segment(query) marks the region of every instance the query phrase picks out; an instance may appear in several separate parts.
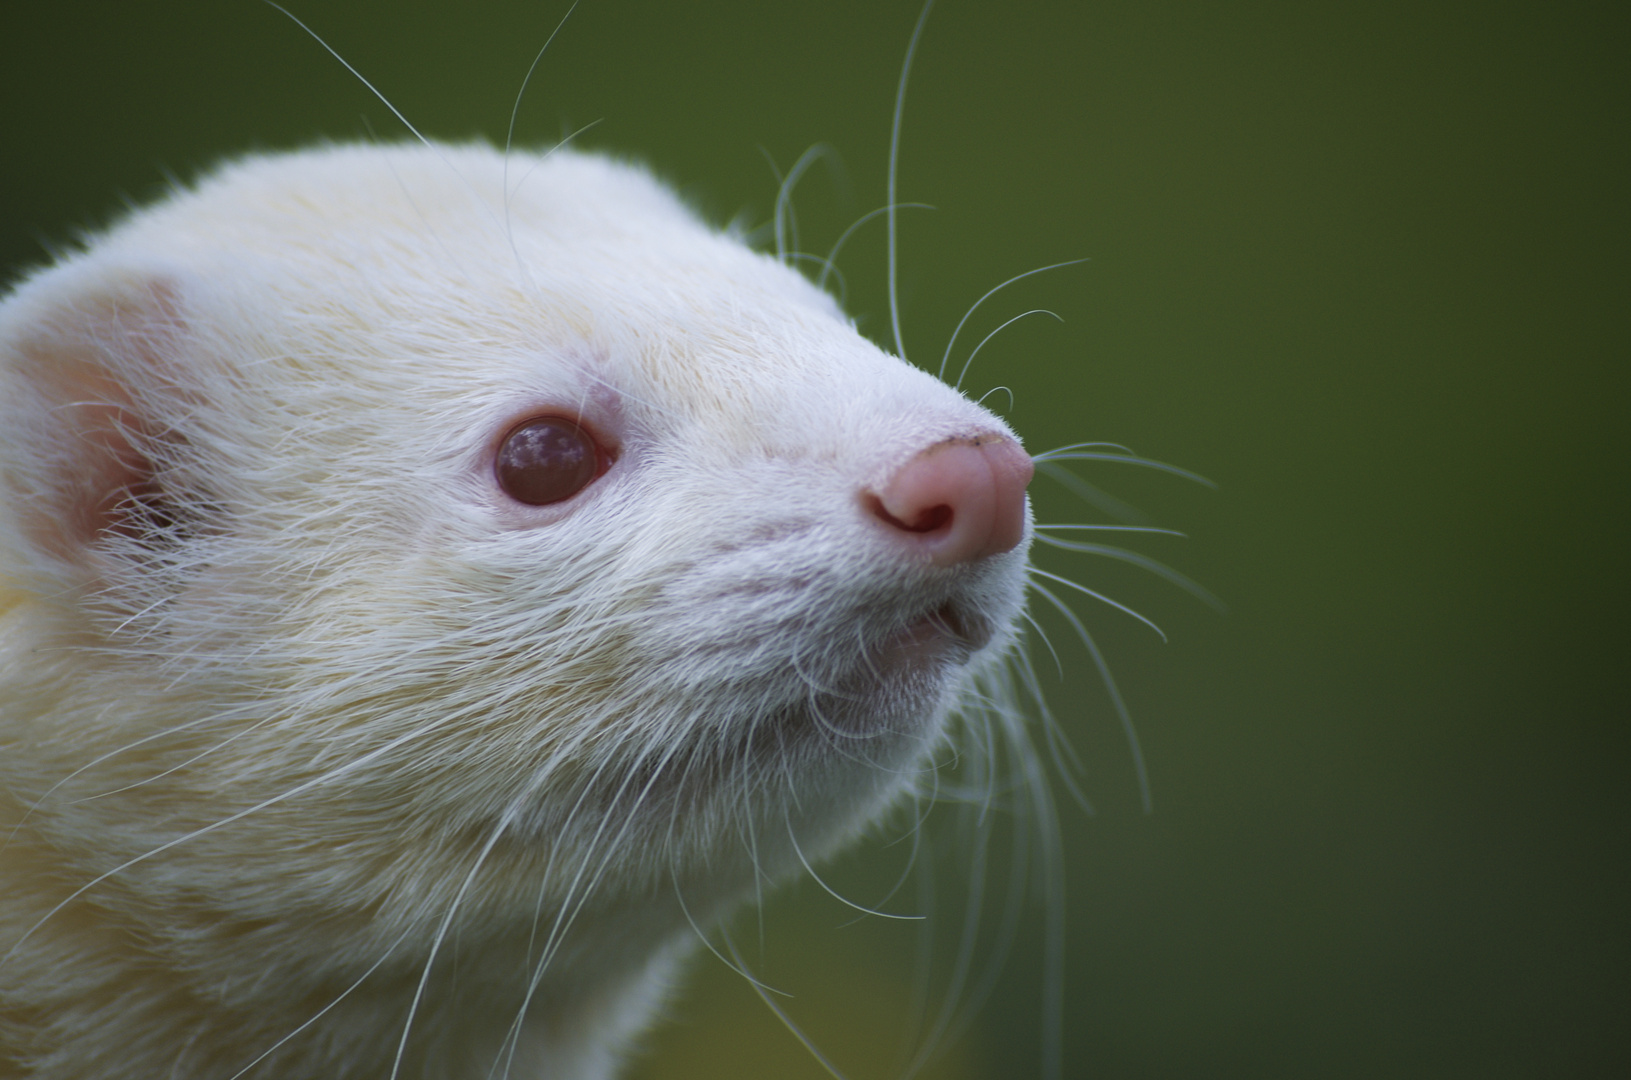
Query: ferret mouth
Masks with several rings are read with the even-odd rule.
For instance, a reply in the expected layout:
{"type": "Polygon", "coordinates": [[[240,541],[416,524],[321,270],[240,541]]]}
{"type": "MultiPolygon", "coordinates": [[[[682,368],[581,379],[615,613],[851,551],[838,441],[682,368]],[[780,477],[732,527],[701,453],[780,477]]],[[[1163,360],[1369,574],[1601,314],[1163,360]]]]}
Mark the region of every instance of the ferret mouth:
{"type": "Polygon", "coordinates": [[[989,643],[994,633],[994,627],[989,621],[952,603],[945,603],[909,622],[886,639],[877,654],[878,665],[885,671],[915,668],[927,664],[948,662],[963,663],[975,652],[989,643]]]}

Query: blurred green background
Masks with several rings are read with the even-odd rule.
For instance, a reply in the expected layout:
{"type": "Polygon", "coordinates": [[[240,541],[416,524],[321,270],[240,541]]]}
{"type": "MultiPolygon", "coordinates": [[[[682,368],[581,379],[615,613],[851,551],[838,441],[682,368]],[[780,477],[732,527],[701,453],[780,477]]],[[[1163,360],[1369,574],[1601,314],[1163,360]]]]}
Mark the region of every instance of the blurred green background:
{"type": "MultiPolygon", "coordinates": [[[[1626,659],[1627,197],[1631,190],[1627,20],[1619,4],[941,3],[926,29],[907,104],[900,197],[936,206],[902,218],[904,318],[909,355],[932,367],[965,307],[1011,274],[1069,258],[1090,263],[1025,280],[980,310],[966,344],[1023,310],[1046,307],[1065,320],[1022,319],[981,352],[967,383],[1009,416],[1033,450],[1103,438],[1210,476],[1219,491],[1119,467],[1083,474],[1189,538],[1142,544],[1228,601],[1220,616],[1166,583],[1106,561],[1041,552],[1043,565],[1107,590],[1162,623],[1170,645],[1112,610],[1078,605],[1107,653],[1139,725],[1153,785],[1154,813],[1143,814],[1126,745],[1085,654],[1058,619],[1044,619],[1067,673],[1039,652],[1052,703],[1084,761],[1079,779],[1096,811],[1060,810],[1067,864],[1066,1076],[1631,1076],[1626,659]]],[[[803,246],[824,252],[849,221],[882,203],[891,101],[915,2],[665,4],[583,0],[526,91],[518,131],[533,144],[596,122],[579,142],[645,159],[716,220],[768,221],[780,168],[817,142],[837,151],[798,191],[803,246]]],[[[401,138],[402,127],[349,73],[286,18],[257,1],[7,4],[0,16],[0,141],[5,158],[0,263],[13,269],[225,154],[332,138],[401,138]]],[[[292,7],[427,134],[502,138],[523,73],[566,6],[559,0],[453,4],[292,0],[292,7]]],[[[736,929],[743,946],[850,1080],[894,1077],[912,1048],[913,931],[854,914],[806,886],[736,929]]],[[[824,1074],[735,977],[708,956],[638,1067],[640,1077],[804,1077],[824,1074]]],[[[933,1076],[983,1078],[1037,1076],[1044,916],[1033,904],[989,1004],[944,1047],[933,1076]]],[[[869,334],[887,336],[881,228],[867,227],[845,251],[849,305],[869,334]]],[[[865,900],[900,866],[901,850],[880,845],[833,876],[865,900]]],[[[1041,520],[1086,520],[1095,513],[1047,480],[1033,486],[1041,520]]],[[[956,886],[936,894],[955,921],[956,886]]]]}

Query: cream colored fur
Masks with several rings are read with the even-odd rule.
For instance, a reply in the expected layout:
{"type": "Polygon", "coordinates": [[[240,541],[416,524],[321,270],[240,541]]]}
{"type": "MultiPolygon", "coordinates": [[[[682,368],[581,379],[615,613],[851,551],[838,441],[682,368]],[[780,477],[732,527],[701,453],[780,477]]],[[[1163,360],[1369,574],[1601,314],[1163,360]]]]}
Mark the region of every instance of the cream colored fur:
{"type": "Polygon", "coordinates": [[[755,893],[847,843],[888,808],[927,786],[925,761],[958,716],[1002,707],[1026,549],[946,569],[899,557],[855,496],[936,440],[1008,431],[994,415],[859,337],[829,297],[779,262],[705,226],[642,169],[566,150],[505,156],[482,146],[337,147],[243,160],[121,224],[16,288],[0,315],[0,1076],[37,1079],[605,1077],[662,1000],[697,936],[755,893]],[[579,498],[544,508],[510,503],[491,480],[492,447],[513,422],[542,410],[581,415],[617,445],[617,463],[579,498]],[[915,653],[899,644],[912,627],[950,611],[982,648],[915,653]]]}

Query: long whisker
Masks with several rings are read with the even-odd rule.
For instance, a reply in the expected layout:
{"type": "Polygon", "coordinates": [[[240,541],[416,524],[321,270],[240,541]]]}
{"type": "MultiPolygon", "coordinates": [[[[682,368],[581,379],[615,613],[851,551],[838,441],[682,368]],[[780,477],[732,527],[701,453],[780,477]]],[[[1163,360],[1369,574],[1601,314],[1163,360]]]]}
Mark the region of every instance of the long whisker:
{"type": "Polygon", "coordinates": [[[438,721],[414,729],[337,768],[299,784],[279,794],[159,845],[98,875],[77,888],[33,924],[0,959],[1,969],[44,924],[78,898],[102,883],[132,867],[174,848],[237,822],[265,809],[333,781],[441,727],[438,721]]]}
{"type": "MultiPolygon", "coordinates": [[[[908,1036],[905,1046],[922,1046],[922,1032],[928,1020],[935,948],[935,877],[926,869],[919,877],[917,896],[919,909],[923,911],[925,918],[919,929],[915,948],[912,987],[908,1013],[908,1036]]],[[[932,866],[934,861],[932,851],[927,863],[932,866]]],[[[925,840],[925,847],[929,847],[931,841],[925,840]]],[[[907,1080],[903,1075],[899,1080],[907,1080]]]]}
{"type": "Polygon", "coordinates": [[[985,336],[971,352],[959,371],[958,377],[953,386],[960,389],[963,381],[977,355],[990,340],[1007,327],[1018,321],[1031,315],[1042,314],[1047,315],[1062,323],[1064,321],[1058,314],[1046,309],[1032,309],[1014,316],[1001,324],[985,336]]]}
{"type": "MultiPolygon", "coordinates": [[[[815,283],[818,288],[825,288],[826,278],[830,272],[835,272],[836,259],[841,249],[859,227],[880,215],[890,213],[898,204],[890,204],[873,210],[863,215],[845,229],[823,260],[824,268],[815,283]]],[[[935,209],[931,205],[917,202],[900,203],[897,208],[935,209]]],[[[843,302],[845,295],[841,292],[839,299],[843,302]]]]}
{"type": "Polygon", "coordinates": [[[839,902],[861,913],[878,917],[906,921],[915,921],[923,919],[923,915],[892,913],[873,909],[844,897],[829,885],[810,863],[803,852],[793,828],[790,817],[787,817],[786,822],[790,842],[800,862],[818,886],[839,902]]]}
{"type": "Polygon", "coordinates": [[[1032,526],[1037,532],[1070,530],[1095,531],[1132,532],[1150,534],[1168,535],[1187,539],[1187,534],[1180,531],[1162,527],[1098,524],[1045,524],[1039,523],[1032,526]]]}
{"type": "MultiPolygon", "coordinates": [[[[885,893],[879,903],[887,903],[903,888],[918,866],[925,828],[926,814],[923,808],[927,801],[920,798],[913,800],[913,818],[911,826],[904,831],[902,835],[888,842],[884,847],[891,847],[909,837],[911,844],[907,858],[900,875],[885,893]]],[[[926,914],[914,918],[927,919],[926,914]]]]}
{"type": "Polygon", "coordinates": [[[1151,620],[1132,609],[1096,591],[1081,585],[1071,580],[1035,567],[1030,567],[1028,573],[1033,576],[1039,576],[1066,586],[1104,603],[1134,618],[1147,626],[1157,634],[1163,642],[1167,642],[1167,637],[1160,627],[1151,620]]]}
{"type": "MultiPolygon", "coordinates": [[[[548,887],[553,879],[558,855],[563,845],[552,845],[544,867],[538,875],[538,889],[534,902],[534,912],[526,948],[526,961],[533,971],[528,987],[499,1054],[504,1063],[503,1074],[508,1076],[519,1042],[522,1026],[533,996],[553,955],[563,931],[561,920],[565,905],[571,901],[590,855],[586,853],[563,897],[543,946],[539,948],[537,939],[548,887]],[[534,949],[539,949],[535,960],[534,949]]],[[[558,831],[564,835],[574,828],[593,791],[597,790],[602,776],[614,766],[610,758],[601,761],[586,781],[580,785],[577,798],[564,816],[558,831]]],[[[534,788],[542,786],[546,777],[541,774],[534,781],[534,788]]],[[[628,786],[628,775],[618,790],[619,796],[628,786]]],[[[492,1069],[499,1068],[496,1058],[492,1069]]],[[[585,852],[594,851],[591,844],[585,852]]]]}
{"type": "Polygon", "coordinates": [[[1062,661],[1057,651],[1039,622],[1027,611],[1023,611],[1022,616],[1028,625],[1034,629],[1043,642],[1054,662],[1060,678],[1064,677],[1062,661]]]}
{"type": "Polygon", "coordinates": [[[1134,507],[1080,478],[1060,464],[1046,460],[1038,461],[1033,458],[1037,471],[1050,477],[1093,507],[1121,521],[1133,523],[1141,527],[1147,526],[1149,519],[1134,507]]]}
{"type": "Polygon", "coordinates": [[[901,328],[898,292],[898,268],[897,191],[899,151],[905,96],[914,55],[934,1],[926,0],[910,38],[899,78],[893,112],[887,176],[887,269],[889,306],[893,336],[898,356],[903,360],[907,359],[901,328]]]}
{"type": "Polygon", "coordinates": [[[399,1076],[408,1041],[436,959],[450,927],[462,904],[463,900],[485,863],[488,856],[504,834],[518,812],[521,800],[517,799],[508,809],[493,829],[456,892],[435,933],[407,1012],[390,1073],[391,1080],[395,1080],[399,1076]]]}
{"type": "Polygon", "coordinates": [[[1055,773],[1065,785],[1073,800],[1085,814],[1093,815],[1095,810],[1075,778],[1082,772],[1082,763],[1057,718],[1048,706],[1030,657],[1024,653],[1018,653],[1010,661],[1010,670],[1018,673],[1019,680],[1037,713],[1055,773]]]}
{"type": "Polygon", "coordinates": [[[1170,473],[1214,489],[1218,488],[1214,482],[1201,475],[1174,465],[1130,454],[1113,453],[1069,447],[1064,447],[1033,456],[1033,462],[1040,464],[1070,460],[1101,461],[1136,465],[1170,473]]]}
{"type": "MultiPolygon", "coordinates": [[[[670,745],[654,765],[645,785],[637,795],[615,836],[603,849],[599,847],[602,834],[608,826],[604,817],[584,849],[586,853],[567,889],[541,956],[535,967],[526,992],[511,1028],[509,1053],[511,1062],[519,1040],[521,1026],[551,961],[564,942],[566,935],[598,887],[608,867],[619,856],[622,843],[638,816],[638,811],[663,775],[667,766],[679,751],[677,746],[670,745]],[[604,850],[604,856],[587,882],[582,881],[592,853],[597,850],[604,850]]],[[[634,779],[634,772],[625,772],[624,778],[610,800],[611,805],[618,805],[634,779]]],[[[508,1061],[504,1072],[510,1071],[508,1061]]]]}
{"type": "Polygon", "coordinates": [[[440,153],[435,144],[420,132],[392,102],[339,53],[309,26],[275,0],[262,0],[266,4],[280,12],[304,31],[371,92],[423,145],[440,153]]]}
{"type": "Polygon", "coordinates": [[[744,967],[740,967],[717,949],[696,921],[685,902],[677,877],[671,866],[671,880],[673,884],[676,899],[684,916],[697,938],[709,952],[733,972],[761,990],[785,997],[793,997],[790,993],[768,985],[757,978],[744,967]]]}
{"type": "Polygon", "coordinates": [[[34,803],[27,807],[4,841],[0,841],[0,850],[12,841],[20,829],[29,822],[33,814],[62,787],[89,770],[118,756],[152,742],[199,727],[204,727],[221,719],[218,714],[174,726],[139,738],[98,756],[79,766],[55,782],[34,803]]]}
{"type": "Polygon", "coordinates": [[[239,1080],[261,1062],[319,1020],[360,986],[393,955],[396,949],[419,928],[411,926],[403,932],[359,978],[333,998],[330,1002],[304,1022],[284,1036],[231,1076],[227,1080],[239,1080]]]}
{"type": "Polygon", "coordinates": [[[1153,812],[1153,806],[1144,755],[1129,711],[1099,647],[1074,611],[1053,593],[1033,580],[1030,587],[1052,604],[1070,624],[1091,656],[1120,721],[1134,762],[1143,812],[1153,812]]]}
{"type": "Polygon", "coordinates": [[[1136,552],[1108,545],[1069,541],[1047,536],[1038,531],[1035,538],[1040,542],[1057,548],[1113,558],[1139,567],[1159,576],[1189,593],[1219,612],[1227,612],[1227,606],[1211,592],[1181,573],[1158,561],[1136,552]]]}
{"type": "MultiPolygon", "coordinates": [[[[1026,889],[1027,872],[1030,868],[1031,830],[1041,827],[1046,835],[1057,831],[1047,825],[1051,818],[1051,802],[1047,801],[1046,779],[1026,740],[1021,736],[1008,741],[1013,758],[1010,786],[1033,792],[1033,800],[1041,799],[1047,808],[1046,814],[1020,811],[1013,816],[1012,844],[1007,888],[1004,895],[1001,918],[978,975],[961,995],[961,1002],[952,997],[947,1003],[957,1005],[947,1030],[959,1030],[967,1027],[989,996],[1017,937],[1026,889]]],[[[929,1041],[920,1049],[920,1060],[912,1072],[924,1065],[935,1044],[929,1041]]],[[[1045,933],[1044,949],[1055,953],[1056,939],[1045,933]]],[[[1052,1002],[1044,1001],[1044,1041],[1048,1030],[1047,1014],[1052,1010],[1052,1002]]]]}
{"type": "MultiPolygon", "coordinates": [[[[761,1000],[824,1070],[835,1080],[848,1080],[845,1076],[826,1056],[792,1019],[783,1007],[771,999],[758,980],[750,976],[747,980],[761,1000]]],[[[728,933],[722,927],[721,934],[729,953],[739,970],[746,970],[746,965],[728,933]]]]}
{"type": "MultiPolygon", "coordinates": [[[[507,180],[507,170],[508,156],[513,144],[513,139],[520,107],[531,79],[546,52],[574,12],[579,0],[574,0],[567,11],[561,18],[533,59],[522,81],[511,110],[504,143],[505,175],[507,180]]],[[[505,189],[507,202],[509,195],[509,190],[506,182],[505,189]]]]}
{"type": "Polygon", "coordinates": [[[1039,267],[1013,276],[989,290],[971,305],[959,321],[948,342],[939,367],[938,376],[944,381],[945,371],[957,338],[970,317],[994,294],[1023,279],[1053,270],[1084,263],[1090,260],[1079,258],[1039,267]]]}
{"type": "Polygon", "coordinates": [[[1009,411],[1013,411],[1015,399],[1012,389],[1004,385],[1000,385],[991,388],[977,400],[977,404],[984,405],[987,398],[998,392],[1006,393],[1009,399],[1009,411]]]}
{"type": "MultiPolygon", "coordinates": [[[[231,734],[216,744],[210,746],[166,769],[133,782],[78,799],[69,801],[69,805],[76,805],[109,797],[145,786],[181,771],[228,746],[237,740],[254,732],[269,721],[262,720],[231,734]]],[[[83,767],[70,775],[77,775],[83,771],[83,767]]],[[[104,760],[115,755],[103,755],[104,760]]]]}
{"type": "Polygon", "coordinates": [[[1032,828],[1040,830],[1040,873],[1042,880],[1044,916],[1042,1033],[1042,1080],[1058,1080],[1062,1073],[1064,990],[1065,908],[1063,866],[1063,849],[1057,816],[1049,787],[1043,780],[1041,766],[1028,742],[1015,739],[1014,751],[1026,764],[1025,790],[1030,792],[1032,803],[1032,828]]]}
{"type": "Polygon", "coordinates": [[[959,946],[950,979],[935,1019],[917,1054],[905,1070],[904,1077],[908,1078],[915,1074],[949,1031],[958,1012],[957,1005],[972,965],[983,908],[987,854],[989,846],[990,819],[982,812],[973,823],[974,838],[967,846],[973,855],[969,875],[970,886],[959,941],[959,946]]]}
{"type": "Polygon", "coordinates": [[[832,154],[831,146],[818,143],[806,149],[779,184],[774,215],[775,242],[777,258],[784,263],[788,262],[792,251],[796,251],[800,247],[791,200],[794,188],[808,168],[823,157],[832,154]]]}

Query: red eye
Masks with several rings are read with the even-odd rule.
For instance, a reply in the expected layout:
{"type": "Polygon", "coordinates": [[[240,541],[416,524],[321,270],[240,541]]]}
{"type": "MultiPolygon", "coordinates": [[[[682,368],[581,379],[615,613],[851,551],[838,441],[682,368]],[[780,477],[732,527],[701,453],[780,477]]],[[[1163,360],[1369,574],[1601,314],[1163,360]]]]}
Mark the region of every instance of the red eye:
{"type": "Polygon", "coordinates": [[[600,469],[598,449],[594,439],[581,426],[563,417],[540,417],[523,422],[508,433],[499,447],[495,463],[495,475],[501,489],[518,502],[536,506],[560,502],[578,493],[596,478],[600,469]]]}

